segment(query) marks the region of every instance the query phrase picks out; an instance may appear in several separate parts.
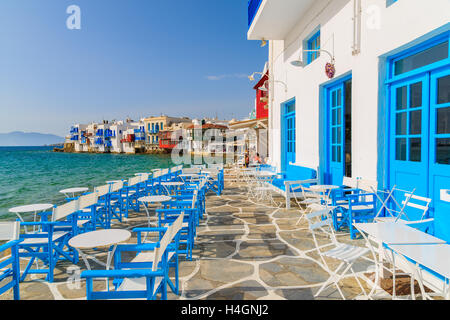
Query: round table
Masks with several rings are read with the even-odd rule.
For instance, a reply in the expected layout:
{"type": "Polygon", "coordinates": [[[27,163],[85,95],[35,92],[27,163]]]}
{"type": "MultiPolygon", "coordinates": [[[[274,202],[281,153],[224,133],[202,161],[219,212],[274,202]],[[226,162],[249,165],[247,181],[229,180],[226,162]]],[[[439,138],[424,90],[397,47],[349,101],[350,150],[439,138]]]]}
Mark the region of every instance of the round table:
{"type": "MultiPolygon", "coordinates": [[[[9,212],[14,213],[15,213],[22,222],[25,222],[20,214],[27,213],[34,213],[34,217],[33,221],[36,222],[36,216],[38,212],[42,212],[50,209],[53,208],[53,204],[30,204],[32,205],[27,205],[15,207],[9,209],[9,212]]],[[[25,232],[28,233],[26,226],[25,227],[25,232]]],[[[35,225],[32,230],[35,231],[35,225]]]]}
{"type": "MultiPolygon", "coordinates": [[[[148,204],[156,203],[160,203],[164,202],[169,201],[173,198],[172,197],[163,195],[157,195],[155,196],[147,196],[139,198],[138,201],[143,203],[147,215],[148,221],[148,227],[151,227],[150,216],[148,209],[148,204]]],[[[145,242],[147,235],[146,233],[146,235],[143,242],[145,242]]]]}
{"type": "MultiPolygon", "coordinates": [[[[76,249],[82,258],[88,270],[91,270],[91,267],[87,259],[89,258],[97,263],[106,267],[106,270],[109,270],[112,258],[113,257],[118,244],[126,241],[131,238],[131,232],[127,230],[121,229],[109,229],[105,230],[100,230],[84,233],[76,236],[70,239],[68,243],[72,247],[76,249]],[[107,261],[106,264],[94,257],[86,254],[81,250],[85,249],[104,248],[108,249],[109,247],[113,246],[112,250],[108,251],[107,261]]],[[[106,279],[107,286],[109,289],[109,284],[108,279],[106,279]]]]}
{"type": "Polygon", "coordinates": [[[202,176],[202,175],[194,173],[187,173],[185,174],[180,174],[179,177],[186,183],[187,181],[192,182],[192,181],[200,179],[202,176]]]}
{"type": "Polygon", "coordinates": [[[161,182],[161,184],[166,190],[168,195],[170,195],[170,188],[174,188],[179,187],[185,185],[185,183],[183,182],[161,182]]]}
{"type": "Polygon", "coordinates": [[[310,189],[315,191],[322,192],[324,197],[325,202],[328,204],[329,202],[329,198],[332,191],[332,190],[339,189],[340,187],[336,185],[314,185],[310,187],[310,189]]]}
{"type": "Polygon", "coordinates": [[[80,193],[85,192],[89,190],[89,188],[85,187],[74,187],[76,188],[71,188],[60,190],[59,192],[64,194],[67,198],[69,198],[68,194],[72,193],[72,198],[74,198],[76,193],[80,193]]]}
{"type": "Polygon", "coordinates": [[[318,191],[326,191],[330,190],[339,189],[340,187],[336,185],[314,185],[310,187],[310,189],[318,191]]]}

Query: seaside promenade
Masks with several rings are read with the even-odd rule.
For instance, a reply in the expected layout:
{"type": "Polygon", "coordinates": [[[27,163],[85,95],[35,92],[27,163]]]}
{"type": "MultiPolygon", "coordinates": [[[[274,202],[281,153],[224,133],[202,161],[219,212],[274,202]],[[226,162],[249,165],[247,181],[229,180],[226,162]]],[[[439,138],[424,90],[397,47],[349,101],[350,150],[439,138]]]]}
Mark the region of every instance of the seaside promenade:
{"type": "MultiPolygon", "coordinates": [[[[272,207],[265,203],[255,203],[247,198],[245,186],[241,183],[227,182],[221,196],[215,196],[212,192],[207,195],[206,215],[199,227],[192,261],[185,261],[182,257],[179,264],[180,276],[180,297],[169,292],[168,299],[194,300],[201,299],[247,300],[266,299],[285,299],[300,300],[323,299],[340,299],[338,291],[333,287],[328,288],[316,298],[312,297],[330,276],[322,266],[306,221],[296,225],[299,215],[298,208],[289,209],[272,207]]],[[[54,283],[44,282],[44,277],[39,275],[28,275],[25,281],[20,284],[21,300],[86,300],[86,290],[84,280],[77,282],[76,269],[70,262],[61,261],[57,264],[54,283]]],[[[145,212],[132,212],[126,222],[113,224],[112,228],[132,229],[138,226],[145,226],[147,222],[145,212]]],[[[349,278],[340,282],[341,288],[347,299],[357,298],[360,291],[358,284],[354,279],[349,278]]],[[[370,292],[371,284],[367,270],[369,264],[361,263],[354,267],[366,290],[370,292]]],[[[356,245],[365,245],[361,240],[350,240],[348,233],[337,235],[340,242],[356,245]]],[[[106,262],[106,252],[100,250],[87,252],[101,261],[106,262]]],[[[95,290],[102,290],[107,286],[104,280],[94,281],[95,290]]],[[[0,299],[12,299],[12,291],[1,295],[0,299]]],[[[87,268],[81,259],[77,266],[81,272],[87,268]]],[[[102,269],[100,265],[90,262],[93,269],[102,269]]],[[[389,295],[383,291],[379,297],[389,299],[389,295]]],[[[338,264],[329,260],[330,267],[336,268],[338,264]]],[[[128,243],[137,243],[134,234],[128,243]]],[[[275,198],[278,202],[282,203],[283,198],[275,198]]],[[[21,261],[22,269],[27,261],[21,261]]]]}

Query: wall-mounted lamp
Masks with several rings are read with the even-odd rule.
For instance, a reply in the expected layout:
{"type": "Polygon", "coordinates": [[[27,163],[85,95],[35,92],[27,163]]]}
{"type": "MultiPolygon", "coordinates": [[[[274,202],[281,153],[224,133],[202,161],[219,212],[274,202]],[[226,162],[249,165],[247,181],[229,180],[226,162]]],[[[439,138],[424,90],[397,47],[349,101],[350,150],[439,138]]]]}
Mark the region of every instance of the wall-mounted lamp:
{"type": "Polygon", "coordinates": [[[261,47],[265,47],[267,45],[267,41],[263,38],[261,41],[261,47]]]}
{"type": "Polygon", "coordinates": [[[264,76],[264,73],[260,72],[254,72],[252,75],[248,76],[248,77],[250,81],[254,81],[255,80],[254,76],[256,75],[254,74],[262,74],[260,75],[264,76]]]}
{"type": "MultiPolygon", "coordinates": [[[[259,88],[257,89],[264,92],[267,92],[268,90],[267,86],[266,88],[266,83],[270,82],[268,81],[270,80],[266,80],[263,85],[259,88]]],[[[287,86],[284,82],[276,80],[273,80],[273,82],[279,83],[283,84],[285,88],[285,92],[287,92],[287,86]]]]}
{"type": "MultiPolygon", "coordinates": [[[[333,64],[334,66],[335,60],[335,59],[333,55],[328,51],[323,49],[317,49],[315,50],[303,50],[302,49],[301,54],[304,52],[324,52],[328,54],[330,56],[331,60],[331,64],[333,64]]],[[[301,59],[301,55],[300,58],[297,60],[291,61],[291,65],[292,65],[296,67],[303,67],[304,65],[304,61],[301,59]]]]}

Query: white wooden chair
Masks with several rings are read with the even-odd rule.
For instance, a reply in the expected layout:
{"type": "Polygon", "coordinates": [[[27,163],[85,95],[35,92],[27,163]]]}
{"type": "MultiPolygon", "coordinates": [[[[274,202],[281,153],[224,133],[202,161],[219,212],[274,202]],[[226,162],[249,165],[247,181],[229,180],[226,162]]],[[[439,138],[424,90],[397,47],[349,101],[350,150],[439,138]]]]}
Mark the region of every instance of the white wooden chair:
{"type": "Polygon", "coordinates": [[[22,282],[28,273],[42,273],[47,274],[47,281],[53,282],[54,276],[54,269],[58,261],[62,259],[66,259],[76,264],[78,260],[78,255],[76,251],[68,245],[68,240],[72,237],[76,235],[78,229],[77,224],[77,213],[79,210],[79,199],[66,203],[53,209],[51,221],[31,222],[24,222],[20,225],[37,225],[41,227],[39,232],[33,233],[21,234],[21,242],[19,246],[20,251],[19,256],[25,258],[31,258],[21,277],[22,282]],[[35,260],[37,264],[37,259],[41,260],[49,268],[38,268],[31,271],[31,266],[35,260]]]}
{"type": "MultiPolygon", "coordinates": [[[[346,277],[349,272],[357,282],[366,298],[370,298],[374,290],[367,294],[353,268],[355,262],[359,259],[371,260],[365,256],[371,251],[370,248],[353,246],[348,244],[340,243],[337,241],[332,224],[333,223],[330,214],[333,208],[324,205],[312,204],[311,206],[315,207],[314,211],[306,215],[309,223],[309,228],[312,234],[317,253],[318,253],[325,269],[331,276],[313,296],[318,297],[323,290],[332,285],[336,286],[339,293],[344,300],[346,299],[339,285],[339,281],[346,277]],[[330,258],[341,262],[333,272],[324,258],[330,258]],[[321,230],[326,236],[325,238],[332,241],[325,244],[319,244],[318,234],[321,230]]],[[[375,252],[372,249],[373,261],[374,263],[376,260],[375,252]]],[[[322,236],[319,240],[323,240],[322,236]]]]}

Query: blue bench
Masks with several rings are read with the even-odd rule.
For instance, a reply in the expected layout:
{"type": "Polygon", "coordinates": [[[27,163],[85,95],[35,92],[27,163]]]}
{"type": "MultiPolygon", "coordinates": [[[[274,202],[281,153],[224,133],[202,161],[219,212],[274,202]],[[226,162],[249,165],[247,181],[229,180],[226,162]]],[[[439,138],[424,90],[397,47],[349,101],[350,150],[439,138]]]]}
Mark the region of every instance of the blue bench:
{"type": "Polygon", "coordinates": [[[272,183],[273,186],[277,192],[285,197],[286,201],[286,208],[290,210],[290,202],[293,197],[297,194],[301,193],[300,185],[304,185],[308,186],[312,184],[316,184],[319,182],[318,177],[317,170],[310,168],[291,164],[287,166],[286,172],[283,172],[283,179],[274,179],[272,183]]]}

